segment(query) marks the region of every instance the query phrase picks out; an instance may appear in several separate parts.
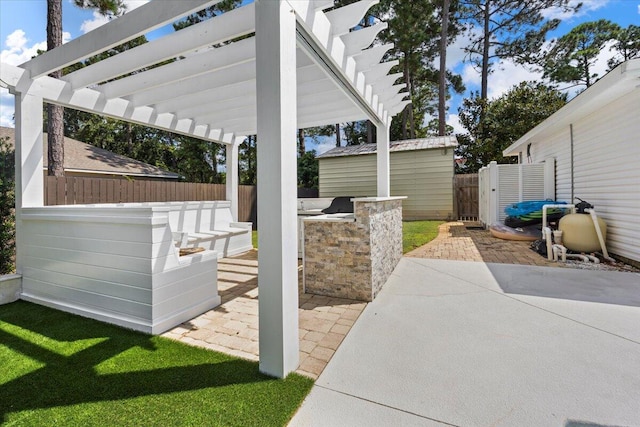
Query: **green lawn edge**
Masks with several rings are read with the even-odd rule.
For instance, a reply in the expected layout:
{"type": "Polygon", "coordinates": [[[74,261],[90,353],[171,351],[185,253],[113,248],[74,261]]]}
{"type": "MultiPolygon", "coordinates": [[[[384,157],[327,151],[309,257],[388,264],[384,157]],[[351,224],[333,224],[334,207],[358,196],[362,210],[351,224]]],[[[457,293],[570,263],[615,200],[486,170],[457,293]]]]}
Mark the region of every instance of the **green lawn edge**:
{"type": "Polygon", "coordinates": [[[404,254],[428,243],[437,237],[439,233],[439,226],[445,222],[443,221],[424,220],[426,221],[403,221],[403,254],[404,254]]]}
{"type": "Polygon", "coordinates": [[[256,363],[162,337],[148,335],[19,300],[0,307],[0,423],[7,426],[40,425],[89,426],[119,425],[124,426],[271,426],[286,425],[311,389],[314,380],[294,373],[283,379],[276,379],[260,373],[256,363]]]}

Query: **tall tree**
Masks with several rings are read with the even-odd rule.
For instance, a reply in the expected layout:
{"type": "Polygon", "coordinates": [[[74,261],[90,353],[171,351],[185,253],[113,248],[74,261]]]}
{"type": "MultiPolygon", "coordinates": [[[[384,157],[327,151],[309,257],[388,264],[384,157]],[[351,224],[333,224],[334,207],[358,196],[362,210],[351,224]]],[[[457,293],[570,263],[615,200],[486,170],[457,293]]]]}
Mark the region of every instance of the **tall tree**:
{"type": "Polygon", "coordinates": [[[599,20],[581,24],[575,27],[568,33],[560,38],[554,43],[543,59],[544,76],[555,82],[566,82],[575,85],[584,85],[588,88],[600,77],[593,69],[596,61],[605,44],[616,37],[620,30],[618,25],[607,20],[599,20]]]}
{"type": "Polygon", "coordinates": [[[446,134],[446,68],[446,60],[448,40],[449,14],[450,4],[450,0],[443,0],[443,4],[441,10],[441,31],[440,35],[439,68],[439,83],[438,112],[439,126],[438,131],[438,135],[443,136],[446,134]]]}
{"type": "Polygon", "coordinates": [[[537,55],[545,40],[547,32],[556,28],[560,23],[559,19],[545,20],[542,11],[554,7],[566,11],[576,11],[580,8],[581,4],[573,6],[571,0],[461,0],[461,18],[473,26],[470,35],[470,43],[465,49],[469,59],[481,71],[481,83],[480,98],[486,101],[488,94],[488,79],[494,60],[509,58],[519,63],[529,64],[534,63],[537,55]]]}
{"type": "MultiPolygon", "coordinates": [[[[426,136],[425,117],[438,111],[440,72],[434,65],[435,59],[441,52],[441,13],[443,9],[443,0],[382,0],[379,5],[372,8],[377,18],[388,23],[388,29],[380,34],[379,38],[382,43],[390,42],[395,45],[384,60],[397,59],[400,63],[398,67],[403,74],[403,80],[407,87],[412,103],[393,119],[391,127],[391,140],[397,140],[426,136]]],[[[449,89],[460,93],[465,90],[461,77],[445,71],[446,82],[445,100],[449,89]]],[[[450,13],[448,21],[446,43],[450,43],[459,31],[457,16],[450,13]]],[[[457,8],[458,0],[450,0],[450,12],[457,8]]]]}
{"type": "Polygon", "coordinates": [[[607,62],[610,70],[614,68],[621,63],[640,56],[640,26],[631,24],[626,28],[620,28],[615,35],[615,42],[611,49],[615,51],[616,55],[607,62]]]}
{"type": "Polygon", "coordinates": [[[522,82],[495,100],[485,101],[476,93],[473,98],[465,99],[462,106],[459,110],[460,120],[467,131],[465,135],[458,135],[459,145],[456,151],[457,155],[466,159],[465,172],[473,172],[493,161],[500,163],[510,163],[516,159],[502,157],[502,151],[560,108],[566,103],[567,95],[553,88],[540,83],[522,82]],[[484,121],[480,127],[482,116],[484,121]]]}
{"type": "Polygon", "coordinates": [[[14,272],[15,268],[15,165],[15,152],[14,147],[10,146],[8,142],[8,138],[0,138],[0,275],[14,272]]]}
{"type": "Polygon", "coordinates": [[[431,64],[439,52],[438,39],[440,26],[435,2],[428,0],[417,0],[413,1],[399,0],[384,0],[376,9],[379,18],[386,20],[389,29],[382,33],[380,37],[383,42],[394,42],[394,47],[389,53],[390,59],[397,59],[412,102],[403,111],[398,119],[398,123],[392,127],[392,139],[406,139],[422,136],[422,125],[426,114],[434,111],[432,102],[437,96],[437,73],[431,64]]]}
{"type": "MultiPolygon", "coordinates": [[[[48,175],[57,176],[64,176],[64,145],[63,122],[63,107],[57,105],[49,104],[47,108],[48,158],[48,175]]],[[[62,0],[48,0],[47,5],[47,13],[48,17],[47,26],[47,49],[50,50],[62,45],[62,0]]],[[[58,70],[51,73],[50,76],[56,78],[62,77],[62,70],[58,70]]]]}
{"type": "MultiPolygon", "coordinates": [[[[64,158],[63,107],[50,104],[47,109],[48,153],[48,175],[60,176],[64,175],[64,158]]],[[[47,0],[47,49],[50,50],[62,45],[62,0],[47,0]]],[[[96,8],[103,16],[115,16],[124,11],[124,5],[122,0],[74,0],[75,5],[82,8],[96,8]]],[[[57,70],[50,74],[51,77],[60,78],[62,75],[62,70],[57,70]]]]}
{"type": "Polygon", "coordinates": [[[239,168],[240,184],[247,185],[256,185],[257,183],[257,137],[249,135],[239,146],[239,168]]]}
{"type": "Polygon", "coordinates": [[[297,171],[298,187],[305,188],[318,188],[319,172],[319,168],[318,161],[315,150],[310,150],[298,158],[298,167],[297,171]]]}

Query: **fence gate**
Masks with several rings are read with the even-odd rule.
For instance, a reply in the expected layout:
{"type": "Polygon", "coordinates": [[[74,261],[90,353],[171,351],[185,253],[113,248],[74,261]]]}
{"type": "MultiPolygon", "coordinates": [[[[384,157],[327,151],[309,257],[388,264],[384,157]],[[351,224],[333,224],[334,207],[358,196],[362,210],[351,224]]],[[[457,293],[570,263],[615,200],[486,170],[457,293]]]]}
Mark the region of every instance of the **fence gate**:
{"type": "Polygon", "coordinates": [[[454,176],[454,201],[455,215],[458,220],[469,221],[478,221],[479,200],[478,193],[479,188],[478,181],[478,174],[459,174],[454,176]]]}

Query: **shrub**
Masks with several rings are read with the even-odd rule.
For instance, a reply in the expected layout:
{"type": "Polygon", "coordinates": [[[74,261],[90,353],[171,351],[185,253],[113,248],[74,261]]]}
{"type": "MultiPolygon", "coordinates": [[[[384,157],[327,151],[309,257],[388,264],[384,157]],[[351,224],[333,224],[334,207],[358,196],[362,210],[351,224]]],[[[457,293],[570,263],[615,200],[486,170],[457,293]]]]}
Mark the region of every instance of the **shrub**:
{"type": "Polygon", "coordinates": [[[15,272],[15,177],[14,150],[9,146],[7,138],[0,139],[0,274],[5,274],[15,272]]]}

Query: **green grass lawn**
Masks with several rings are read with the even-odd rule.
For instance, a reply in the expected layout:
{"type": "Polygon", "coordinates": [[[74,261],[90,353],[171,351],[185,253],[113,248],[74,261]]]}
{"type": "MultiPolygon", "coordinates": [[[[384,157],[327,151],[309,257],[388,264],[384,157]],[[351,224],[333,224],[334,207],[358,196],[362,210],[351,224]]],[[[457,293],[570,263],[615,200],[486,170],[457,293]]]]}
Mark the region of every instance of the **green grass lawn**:
{"type": "Polygon", "coordinates": [[[403,221],[403,253],[406,253],[423,245],[429,242],[438,236],[438,226],[445,221],[403,221]]]}
{"type": "Polygon", "coordinates": [[[0,424],[11,426],[48,426],[53,425],[76,426],[281,426],[286,424],[311,388],[313,380],[293,373],[282,381],[259,373],[258,364],[160,337],[147,335],[18,300],[18,302],[0,306],[0,424]]]}
{"type": "MultiPolygon", "coordinates": [[[[438,226],[444,222],[442,221],[403,221],[403,253],[406,253],[431,241],[438,235],[438,226]]],[[[258,233],[255,229],[252,233],[252,239],[254,248],[258,248],[258,233]]]]}

